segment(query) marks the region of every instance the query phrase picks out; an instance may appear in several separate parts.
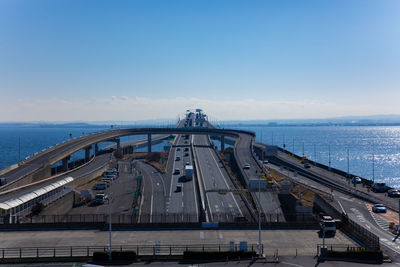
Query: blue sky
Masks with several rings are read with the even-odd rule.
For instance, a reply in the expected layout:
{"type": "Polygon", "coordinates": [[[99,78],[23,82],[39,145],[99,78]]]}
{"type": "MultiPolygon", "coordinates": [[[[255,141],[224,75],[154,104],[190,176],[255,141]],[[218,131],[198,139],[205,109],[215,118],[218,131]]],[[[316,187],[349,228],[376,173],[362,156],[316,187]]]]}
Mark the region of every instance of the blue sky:
{"type": "Polygon", "coordinates": [[[0,121],[71,121],[134,120],[160,118],[174,118],[187,109],[199,107],[220,120],[245,119],[321,118],[350,115],[400,114],[400,1],[388,0],[275,1],[193,0],[171,1],[96,1],[53,0],[43,1],[0,0],[0,121]]]}

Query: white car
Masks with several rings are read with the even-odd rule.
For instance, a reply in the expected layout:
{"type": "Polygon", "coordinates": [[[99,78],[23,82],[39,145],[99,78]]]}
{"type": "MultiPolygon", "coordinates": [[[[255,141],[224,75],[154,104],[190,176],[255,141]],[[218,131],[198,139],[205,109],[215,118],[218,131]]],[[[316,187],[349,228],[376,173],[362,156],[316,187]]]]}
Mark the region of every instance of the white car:
{"type": "Polygon", "coordinates": [[[385,213],[387,212],[387,208],[382,204],[374,204],[372,208],[372,211],[376,213],[385,213]]]}
{"type": "Polygon", "coordinates": [[[245,163],[243,166],[243,169],[250,169],[250,167],[251,167],[249,163],[245,163]]]}

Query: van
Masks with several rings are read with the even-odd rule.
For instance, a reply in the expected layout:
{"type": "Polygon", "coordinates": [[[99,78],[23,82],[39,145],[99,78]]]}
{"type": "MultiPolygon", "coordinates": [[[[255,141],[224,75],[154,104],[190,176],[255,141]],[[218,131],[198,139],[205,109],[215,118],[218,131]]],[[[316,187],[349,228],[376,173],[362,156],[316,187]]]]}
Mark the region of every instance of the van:
{"type": "Polygon", "coordinates": [[[374,192],[378,192],[383,193],[387,191],[387,188],[385,183],[379,182],[378,183],[374,183],[372,187],[372,191],[374,192]]]}

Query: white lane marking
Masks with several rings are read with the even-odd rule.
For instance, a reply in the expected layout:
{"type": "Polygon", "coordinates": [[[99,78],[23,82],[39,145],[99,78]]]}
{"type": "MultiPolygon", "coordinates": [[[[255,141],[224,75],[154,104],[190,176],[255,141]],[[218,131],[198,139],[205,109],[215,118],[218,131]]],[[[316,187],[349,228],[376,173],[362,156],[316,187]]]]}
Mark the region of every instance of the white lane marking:
{"type": "Polygon", "coordinates": [[[160,185],[157,181],[156,185],[159,186],[160,185]]]}
{"type": "MultiPolygon", "coordinates": [[[[193,189],[193,193],[195,201],[195,207],[196,205],[195,211],[196,209],[197,218],[199,218],[199,211],[198,207],[199,207],[197,200],[197,196],[195,188],[196,188],[195,183],[193,178],[191,182],[192,183],[193,189]]],[[[194,135],[191,135],[191,141],[189,151],[188,150],[189,155],[189,159],[192,164],[193,167],[194,165],[194,159],[192,157],[191,149],[193,150],[194,135]]],[[[192,176],[196,175],[193,172],[192,176]]]]}
{"type": "MultiPolygon", "coordinates": [[[[228,184],[225,179],[225,177],[222,172],[216,159],[213,153],[215,151],[211,151],[211,149],[208,149],[212,157],[217,165],[217,167],[219,171],[226,186],[226,189],[230,189],[229,185],[228,184]]],[[[238,211],[239,211],[241,217],[243,214],[232,192],[229,193],[229,194],[232,198],[233,199],[238,211]]]]}
{"type": "Polygon", "coordinates": [[[339,204],[344,214],[347,214],[342,205],[340,201],[338,199],[338,204],[339,204]]]}
{"type": "Polygon", "coordinates": [[[365,218],[359,210],[355,208],[351,208],[350,210],[352,211],[360,222],[364,224],[365,223],[367,222],[365,218]]]}
{"type": "MultiPolygon", "coordinates": [[[[207,193],[204,193],[204,195],[208,204],[210,214],[211,218],[210,218],[212,222],[213,220],[213,216],[210,203],[209,200],[208,196],[207,198],[207,193]]],[[[198,163],[199,162],[199,158],[197,153],[197,149],[193,148],[194,157],[197,158],[198,163]]],[[[203,172],[200,163],[199,163],[198,169],[200,175],[202,178],[202,174],[203,172]]],[[[207,191],[206,183],[205,183],[204,179],[202,179],[202,183],[203,185],[204,191],[207,191]]],[[[203,203],[201,204],[205,207],[203,208],[206,209],[206,207],[205,203],[203,203]]],[[[196,139],[198,139],[198,136],[196,136],[196,139]]],[[[204,202],[203,200],[202,202],[204,202]]]]}
{"type": "Polygon", "coordinates": [[[221,233],[219,233],[219,239],[223,239],[223,234],[221,233]]]}
{"type": "MultiPolygon", "coordinates": [[[[169,197],[171,198],[172,194],[173,183],[174,179],[174,175],[172,173],[171,182],[169,197]]],[[[172,171],[176,170],[175,169],[175,165],[176,161],[175,162],[176,156],[176,148],[174,148],[173,166],[173,170],[172,171]]],[[[178,135],[176,141],[177,144],[180,137],[180,135],[178,135]]]]}
{"type": "Polygon", "coordinates": [[[152,219],[153,205],[153,194],[152,194],[151,198],[151,202],[150,217],[150,223],[152,223],[152,219]]]}
{"type": "Polygon", "coordinates": [[[200,239],[204,239],[204,232],[202,231],[200,231],[200,239]]]}
{"type": "Polygon", "coordinates": [[[292,266],[301,267],[305,267],[303,265],[295,264],[296,263],[283,262],[281,261],[280,263],[292,266]]]}

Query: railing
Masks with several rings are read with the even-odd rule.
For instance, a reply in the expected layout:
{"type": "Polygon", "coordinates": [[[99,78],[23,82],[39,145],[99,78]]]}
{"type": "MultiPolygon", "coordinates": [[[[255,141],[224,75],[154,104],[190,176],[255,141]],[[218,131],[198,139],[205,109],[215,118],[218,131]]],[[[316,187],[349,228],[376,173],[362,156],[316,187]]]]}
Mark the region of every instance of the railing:
{"type": "MultiPolygon", "coordinates": [[[[75,215],[41,215],[33,217],[21,217],[15,216],[12,220],[7,216],[0,217],[0,226],[6,227],[8,225],[22,225],[47,224],[50,228],[52,224],[64,224],[67,226],[88,226],[91,224],[95,224],[100,227],[109,224],[109,218],[108,214],[77,214],[75,215]]],[[[139,226],[143,224],[153,225],[165,224],[200,223],[199,218],[197,214],[140,214],[140,221],[139,217],[134,215],[133,216],[124,214],[112,214],[112,224],[119,225],[135,225],[139,226]]],[[[270,213],[272,214],[263,214],[261,218],[262,225],[291,225],[294,223],[304,223],[308,225],[316,223],[316,219],[312,214],[306,213],[287,214],[285,219],[281,214],[270,213]],[[287,218],[291,217],[288,222],[287,218]]],[[[239,217],[229,213],[219,213],[213,215],[214,221],[215,222],[241,225],[245,224],[248,225],[255,224],[255,222],[250,222],[244,217],[239,217]]]]}
{"type": "MultiPolygon", "coordinates": [[[[13,259],[34,258],[81,257],[92,257],[94,252],[100,251],[105,252],[109,251],[109,246],[64,246],[62,247],[30,247],[8,248],[0,248],[0,259],[13,259]]],[[[112,245],[112,251],[134,251],[137,256],[152,256],[156,255],[171,256],[181,256],[186,251],[193,251],[206,252],[211,251],[215,252],[232,251],[240,251],[241,249],[240,244],[233,244],[233,247],[229,244],[213,244],[191,245],[159,245],[112,245]]],[[[247,247],[246,251],[253,251],[258,252],[258,248],[256,244],[247,244],[247,247]]]]}

